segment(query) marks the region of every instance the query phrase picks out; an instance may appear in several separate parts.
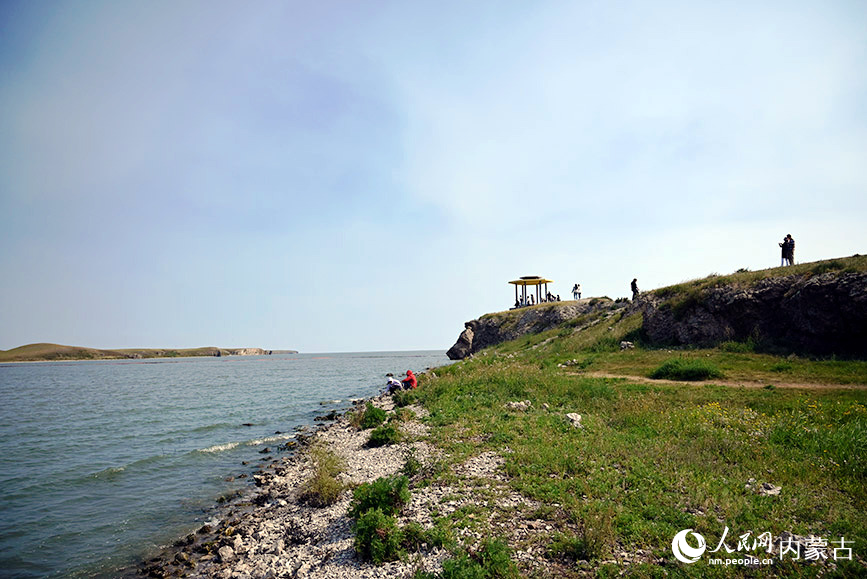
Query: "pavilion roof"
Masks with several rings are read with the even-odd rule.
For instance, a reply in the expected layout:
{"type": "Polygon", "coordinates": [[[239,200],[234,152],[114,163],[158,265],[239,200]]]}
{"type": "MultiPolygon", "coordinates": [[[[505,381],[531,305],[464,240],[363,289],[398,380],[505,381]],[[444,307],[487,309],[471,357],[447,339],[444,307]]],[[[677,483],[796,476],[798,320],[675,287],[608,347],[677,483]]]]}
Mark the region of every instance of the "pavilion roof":
{"type": "Polygon", "coordinates": [[[538,285],[550,283],[553,283],[553,280],[551,280],[537,276],[524,276],[519,279],[507,282],[510,284],[519,285],[538,285]]]}

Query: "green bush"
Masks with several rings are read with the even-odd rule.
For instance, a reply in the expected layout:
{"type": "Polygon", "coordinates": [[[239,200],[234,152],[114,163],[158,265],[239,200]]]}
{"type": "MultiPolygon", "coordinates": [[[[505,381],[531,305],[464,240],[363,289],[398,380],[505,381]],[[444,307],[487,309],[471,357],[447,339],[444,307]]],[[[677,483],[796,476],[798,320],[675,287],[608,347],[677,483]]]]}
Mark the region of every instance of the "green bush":
{"type": "Polygon", "coordinates": [[[742,342],[736,341],[730,341],[722,342],[718,347],[721,351],[733,353],[754,353],[756,350],[756,341],[751,337],[742,342]]]}
{"type": "Polygon", "coordinates": [[[558,534],[548,546],[547,550],[547,554],[550,558],[559,559],[569,559],[574,561],[585,560],[589,560],[592,558],[589,552],[585,539],[579,536],[558,534]]]}
{"type": "Polygon", "coordinates": [[[352,518],[357,519],[368,510],[377,509],[386,514],[391,515],[397,514],[410,499],[408,487],[409,479],[405,476],[394,476],[392,477],[381,477],[371,483],[365,483],[355,489],[349,513],[352,518]]]}
{"type": "Polygon", "coordinates": [[[416,456],[413,448],[409,448],[404,453],[404,463],[400,472],[408,477],[412,477],[421,472],[423,466],[416,456]]]}
{"type": "Polygon", "coordinates": [[[367,402],[365,411],[361,417],[359,425],[360,429],[367,429],[374,428],[382,424],[387,419],[387,413],[383,410],[374,406],[371,402],[367,402]]]}
{"type": "Polygon", "coordinates": [[[692,381],[696,381],[714,378],[721,378],[723,375],[721,371],[708,361],[700,360],[669,359],[649,374],[649,377],[653,379],[666,379],[692,381]]]}
{"type": "Polygon", "coordinates": [[[403,534],[394,517],[386,514],[378,508],[365,511],[354,524],[355,536],[354,546],[359,555],[364,559],[371,561],[376,565],[380,565],[385,562],[399,559],[404,553],[402,546],[403,534]]]}
{"type": "Polygon", "coordinates": [[[417,390],[400,390],[393,393],[392,397],[395,407],[401,408],[414,403],[417,399],[417,390]]]}
{"type": "Polygon", "coordinates": [[[314,506],[322,507],[331,505],[337,502],[340,496],[347,486],[337,479],[337,475],[344,469],[344,462],[332,452],[320,445],[310,447],[309,454],[314,463],[313,474],[301,489],[301,498],[314,506]]]}
{"type": "Polygon", "coordinates": [[[443,562],[443,571],[440,575],[441,579],[477,579],[500,578],[505,579],[518,577],[519,575],[516,565],[511,561],[509,546],[501,539],[485,539],[477,552],[468,554],[464,553],[443,562]]]}
{"type": "Polygon", "coordinates": [[[400,441],[402,437],[402,434],[398,427],[393,423],[388,423],[373,430],[367,443],[369,447],[376,447],[388,445],[396,443],[400,441]]]}

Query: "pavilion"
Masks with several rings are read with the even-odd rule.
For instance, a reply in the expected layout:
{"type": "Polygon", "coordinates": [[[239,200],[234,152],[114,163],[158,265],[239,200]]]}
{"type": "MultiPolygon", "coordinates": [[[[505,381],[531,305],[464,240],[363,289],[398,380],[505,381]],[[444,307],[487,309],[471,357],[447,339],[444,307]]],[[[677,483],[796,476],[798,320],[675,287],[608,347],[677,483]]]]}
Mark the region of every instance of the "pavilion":
{"type": "Polygon", "coordinates": [[[553,283],[553,280],[551,280],[537,276],[523,276],[516,280],[507,282],[515,286],[516,303],[524,305],[528,303],[528,297],[527,286],[535,286],[535,303],[543,303],[545,297],[548,293],[547,283],[553,283]],[[521,295],[519,300],[518,289],[519,285],[521,288],[521,295]],[[544,292],[542,292],[542,285],[544,285],[544,292]]]}

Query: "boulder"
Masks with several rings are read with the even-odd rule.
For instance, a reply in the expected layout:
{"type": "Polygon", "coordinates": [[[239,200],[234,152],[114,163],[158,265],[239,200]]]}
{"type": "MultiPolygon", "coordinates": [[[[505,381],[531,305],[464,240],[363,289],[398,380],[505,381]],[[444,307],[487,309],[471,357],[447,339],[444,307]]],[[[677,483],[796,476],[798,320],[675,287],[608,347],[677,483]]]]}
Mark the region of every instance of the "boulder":
{"type": "Polygon", "coordinates": [[[460,335],[457,342],[447,351],[446,355],[451,360],[458,360],[466,358],[471,354],[472,350],[474,333],[470,326],[469,321],[466,325],[465,330],[460,335]]]}

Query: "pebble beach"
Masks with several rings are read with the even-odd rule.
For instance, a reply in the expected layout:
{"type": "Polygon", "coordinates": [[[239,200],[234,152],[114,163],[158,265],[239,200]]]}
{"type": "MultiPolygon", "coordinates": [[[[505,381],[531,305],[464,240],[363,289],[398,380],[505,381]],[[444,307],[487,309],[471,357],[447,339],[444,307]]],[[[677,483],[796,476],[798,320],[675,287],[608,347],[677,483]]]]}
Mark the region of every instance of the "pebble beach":
{"type": "MultiPolygon", "coordinates": [[[[436,449],[426,441],[427,427],[420,422],[427,412],[419,406],[408,406],[414,418],[401,424],[404,442],[372,449],[366,446],[370,431],[359,430],[351,425],[347,415],[338,416],[333,422],[322,426],[302,441],[299,449],[292,454],[275,460],[254,475],[255,487],[222,508],[214,519],[143,565],[137,572],[138,576],[248,578],[258,577],[375,578],[411,577],[418,571],[438,573],[450,553],[442,548],[423,546],[402,560],[377,566],[360,558],[354,548],[352,522],[348,514],[353,491],[345,490],[337,503],[326,507],[311,506],[303,500],[302,490],[312,471],[312,462],[305,450],[313,444],[323,445],[344,460],[345,468],[340,476],[350,487],[400,473],[408,451],[424,465],[436,461],[436,449]]],[[[458,482],[412,487],[412,498],[399,517],[401,525],[413,521],[428,529],[433,525],[434,515],[447,514],[470,504],[489,508],[493,497],[499,510],[503,513],[500,532],[513,537],[552,531],[547,524],[527,516],[515,517],[516,513],[529,513],[540,506],[507,488],[502,470],[503,458],[492,451],[470,459],[454,472],[458,482]],[[460,492],[467,485],[485,488],[484,493],[460,492]]],[[[545,568],[544,554],[519,550],[515,555],[524,566],[545,568]]],[[[370,401],[390,414],[394,409],[390,396],[383,395],[370,401]]],[[[483,538],[466,529],[465,536],[457,537],[468,545],[483,538]]]]}

